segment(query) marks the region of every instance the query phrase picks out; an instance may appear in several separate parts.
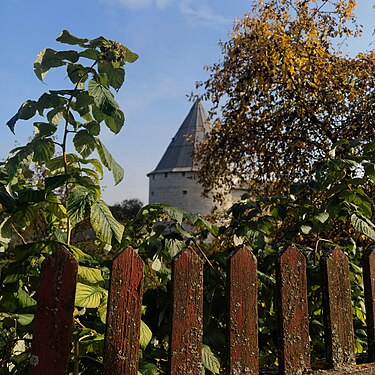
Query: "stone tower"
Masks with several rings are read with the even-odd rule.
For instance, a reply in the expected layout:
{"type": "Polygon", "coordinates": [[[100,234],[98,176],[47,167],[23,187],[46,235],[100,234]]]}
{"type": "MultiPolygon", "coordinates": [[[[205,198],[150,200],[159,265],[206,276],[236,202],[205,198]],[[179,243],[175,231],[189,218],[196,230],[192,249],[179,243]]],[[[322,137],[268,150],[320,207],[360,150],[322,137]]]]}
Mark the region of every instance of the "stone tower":
{"type": "Polygon", "coordinates": [[[154,170],[147,175],[149,178],[149,204],[166,203],[180,208],[188,212],[197,213],[204,215],[208,215],[212,210],[214,206],[213,200],[202,196],[203,189],[198,183],[195,177],[199,167],[194,159],[194,149],[196,145],[205,140],[210,130],[211,126],[201,102],[197,100],[192,107],[190,111],[175,135],[157,166],[154,170]]]}

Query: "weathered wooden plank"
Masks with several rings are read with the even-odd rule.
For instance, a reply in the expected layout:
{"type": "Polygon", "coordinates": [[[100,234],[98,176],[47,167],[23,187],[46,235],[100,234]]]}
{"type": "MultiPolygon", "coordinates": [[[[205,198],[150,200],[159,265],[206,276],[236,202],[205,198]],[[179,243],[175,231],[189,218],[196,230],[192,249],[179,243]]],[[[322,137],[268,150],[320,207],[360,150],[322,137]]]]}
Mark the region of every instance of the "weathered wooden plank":
{"type": "Polygon", "coordinates": [[[77,279],[78,263],[69,251],[66,248],[62,247],[45,260],[42,265],[41,276],[41,281],[38,293],[36,312],[35,314],[32,347],[32,355],[30,362],[29,375],[64,375],[68,373],[68,364],[71,347],[71,332],[73,325],[73,317],[76,283],[77,279]]]}
{"type": "Polygon", "coordinates": [[[279,336],[279,364],[283,374],[294,375],[302,374],[305,371],[310,369],[309,323],[308,316],[307,289],[306,264],[305,257],[299,250],[294,247],[288,247],[280,254],[276,269],[277,291],[277,305],[279,336]]]}
{"type": "Polygon", "coordinates": [[[104,375],[137,375],[138,369],[139,344],[142,303],[143,284],[144,264],[142,260],[132,248],[129,247],[123,251],[113,260],[108,301],[107,320],[105,342],[104,375]]]}
{"type": "Polygon", "coordinates": [[[364,294],[365,292],[366,319],[367,330],[368,346],[368,359],[371,361],[375,361],[375,247],[372,245],[364,255],[363,260],[364,294]]]}
{"type": "Polygon", "coordinates": [[[259,370],[258,359],[258,308],[257,310],[258,296],[257,263],[256,257],[249,250],[245,245],[234,252],[228,259],[228,272],[227,276],[228,290],[229,322],[228,328],[229,374],[258,374],[259,370]]]}
{"type": "Polygon", "coordinates": [[[335,368],[339,368],[344,365],[355,363],[354,346],[354,335],[351,296],[351,289],[349,275],[349,262],[347,257],[338,246],[324,253],[321,259],[321,263],[323,288],[323,307],[325,331],[325,337],[328,366],[335,368]]]}
{"type": "Polygon", "coordinates": [[[189,247],[181,252],[173,259],[172,268],[172,321],[170,345],[170,350],[171,374],[198,375],[202,375],[202,348],[203,326],[203,262],[193,249],[189,247]]]}

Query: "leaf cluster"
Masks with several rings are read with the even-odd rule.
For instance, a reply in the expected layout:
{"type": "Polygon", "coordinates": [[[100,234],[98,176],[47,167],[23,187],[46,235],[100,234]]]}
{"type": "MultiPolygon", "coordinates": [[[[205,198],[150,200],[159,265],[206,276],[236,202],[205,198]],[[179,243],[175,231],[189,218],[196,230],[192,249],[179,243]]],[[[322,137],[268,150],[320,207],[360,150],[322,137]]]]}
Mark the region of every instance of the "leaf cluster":
{"type": "Polygon", "coordinates": [[[222,61],[207,68],[210,74],[207,80],[198,84],[205,90],[203,97],[214,104],[210,115],[214,125],[208,140],[202,144],[197,156],[201,163],[200,180],[207,190],[241,184],[258,192],[286,192],[293,182],[307,180],[315,162],[328,158],[333,144],[345,139],[356,139],[365,143],[374,140],[374,110],[373,85],[375,61],[374,51],[359,54],[355,57],[341,54],[339,46],[348,38],[359,36],[361,29],[357,24],[354,11],[356,2],[352,0],[318,1],[279,0],[255,1],[251,11],[236,21],[228,41],[221,43],[222,61]]]}

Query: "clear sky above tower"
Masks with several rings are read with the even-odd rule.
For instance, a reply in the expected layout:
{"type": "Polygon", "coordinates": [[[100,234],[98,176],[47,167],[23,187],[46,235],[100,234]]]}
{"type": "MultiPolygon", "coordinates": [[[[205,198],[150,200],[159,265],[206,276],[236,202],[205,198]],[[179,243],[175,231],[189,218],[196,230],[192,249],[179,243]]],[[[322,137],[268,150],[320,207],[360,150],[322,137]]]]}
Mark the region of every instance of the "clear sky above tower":
{"type": "MultiPolygon", "coordinates": [[[[110,204],[128,198],[139,198],[147,204],[148,182],[146,174],[154,170],[165,150],[192,106],[186,95],[193,91],[196,81],[205,79],[208,75],[202,68],[220,60],[219,40],[225,40],[235,17],[243,15],[250,7],[251,1],[239,0],[37,0],[0,0],[0,83],[0,158],[4,158],[16,142],[23,144],[31,133],[33,127],[25,122],[18,123],[14,137],[4,124],[25,100],[38,98],[45,90],[63,87],[65,81],[51,70],[46,79],[46,85],[42,84],[33,73],[33,63],[38,52],[45,47],[60,48],[55,39],[63,29],[68,29],[75,36],[92,38],[102,35],[110,39],[117,40],[141,56],[136,63],[127,65],[126,77],[127,81],[117,98],[126,116],[126,123],[120,135],[114,136],[105,132],[103,140],[118,161],[125,169],[125,180],[115,188],[109,175],[104,178],[104,199],[110,204]]],[[[375,13],[372,0],[358,0],[359,8],[357,13],[365,31],[362,40],[350,44],[346,49],[351,53],[375,48],[368,44],[375,39],[371,34],[374,28],[375,13]]],[[[203,103],[205,110],[209,109],[209,103],[203,103]]]]}

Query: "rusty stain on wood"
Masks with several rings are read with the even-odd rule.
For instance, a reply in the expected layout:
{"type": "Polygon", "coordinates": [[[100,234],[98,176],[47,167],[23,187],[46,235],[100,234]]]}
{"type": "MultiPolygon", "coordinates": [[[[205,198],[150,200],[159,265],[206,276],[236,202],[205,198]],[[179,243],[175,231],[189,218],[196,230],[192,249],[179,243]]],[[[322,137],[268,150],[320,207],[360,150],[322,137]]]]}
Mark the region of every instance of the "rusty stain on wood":
{"type": "Polygon", "coordinates": [[[128,247],[115,258],[112,265],[110,287],[109,293],[105,342],[104,375],[137,375],[138,371],[138,363],[142,302],[144,262],[132,248],[128,247]]]}
{"type": "Polygon", "coordinates": [[[366,316],[367,333],[368,343],[368,360],[375,361],[375,246],[371,246],[368,250],[364,255],[363,260],[363,269],[364,291],[365,296],[366,316]]]}
{"type": "Polygon", "coordinates": [[[325,338],[328,366],[335,368],[339,368],[345,364],[355,364],[354,347],[354,335],[352,309],[350,280],[349,275],[349,262],[347,257],[338,246],[324,253],[322,257],[321,262],[323,289],[323,307],[325,331],[325,338]]]}
{"type": "Polygon", "coordinates": [[[41,280],[38,294],[36,310],[34,321],[32,348],[32,356],[30,362],[29,375],[64,375],[68,373],[68,364],[71,347],[71,332],[73,325],[73,316],[75,295],[78,267],[78,263],[70,252],[66,248],[62,247],[45,259],[42,265],[41,274],[41,280]]]}
{"type": "Polygon", "coordinates": [[[228,335],[229,365],[229,374],[258,374],[258,308],[257,310],[258,296],[257,263],[256,257],[249,250],[245,245],[233,252],[228,260],[228,276],[227,274],[228,288],[229,320],[228,335]]]}
{"type": "Polygon", "coordinates": [[[172,321],[170,345],[170,358],[171,374],[198,375],[202,375],[202,353],[203,321],[203,263],[201,259],[192,248],[188,248],[177,254],[172,263],[172,321]]]}
{"type": "Polygon", "coordinates": [[[307,288],[306,265],[305,257],[296,247],[288,247],[283,251],[279,257],[276,269],[277,291],[277,306],[279,333],[279,364],[283,374],[294,375],[301,374],[310,369],[309,323],[308,316],[307,288]]]}

